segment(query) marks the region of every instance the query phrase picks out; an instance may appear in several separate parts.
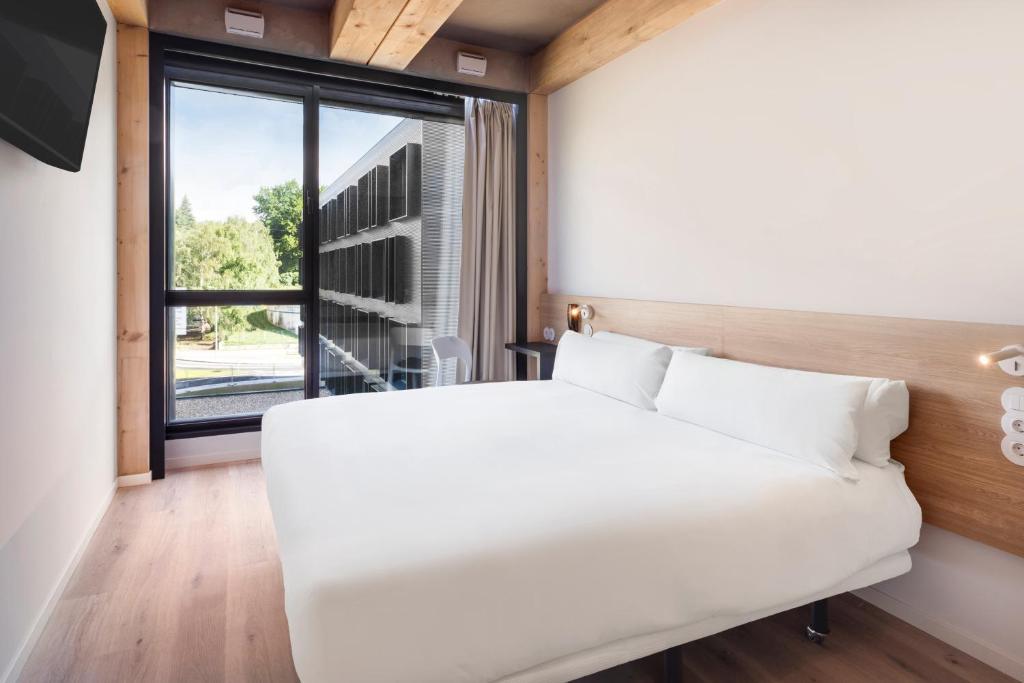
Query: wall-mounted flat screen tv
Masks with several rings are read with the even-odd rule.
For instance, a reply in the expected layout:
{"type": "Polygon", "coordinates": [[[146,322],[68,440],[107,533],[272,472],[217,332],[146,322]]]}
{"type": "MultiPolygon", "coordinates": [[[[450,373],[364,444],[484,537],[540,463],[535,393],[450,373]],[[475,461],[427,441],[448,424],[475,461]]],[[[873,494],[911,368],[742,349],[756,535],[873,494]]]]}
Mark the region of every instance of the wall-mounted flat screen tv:
{"type": "Polygon", "coordinates": [[[70,171],[80,170],[107,24],[95,0],[0,0],[0,136],[45,163],[70,171]]]}

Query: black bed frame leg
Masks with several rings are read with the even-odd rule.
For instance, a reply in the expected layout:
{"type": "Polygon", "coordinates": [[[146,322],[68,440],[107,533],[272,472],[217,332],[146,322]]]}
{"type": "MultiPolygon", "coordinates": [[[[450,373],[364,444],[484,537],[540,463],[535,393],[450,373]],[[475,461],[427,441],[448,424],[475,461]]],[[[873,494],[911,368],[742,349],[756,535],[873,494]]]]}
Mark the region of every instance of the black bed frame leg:
{"type": "Polygon", "coordinates": [[[683,677],[682,672],[682,645],[667,649],[663,653],[664,677],[665,683],[680,683],[683,677]]]}
{"type": "Polygon", "coordinates": [[[829,626],[828,604],[827,599],[822,599],[811,604],[811,621],[806,630],[806,634],[809,640],[819,644],[823,643],[826,637],[830,633],[829,626]]]}

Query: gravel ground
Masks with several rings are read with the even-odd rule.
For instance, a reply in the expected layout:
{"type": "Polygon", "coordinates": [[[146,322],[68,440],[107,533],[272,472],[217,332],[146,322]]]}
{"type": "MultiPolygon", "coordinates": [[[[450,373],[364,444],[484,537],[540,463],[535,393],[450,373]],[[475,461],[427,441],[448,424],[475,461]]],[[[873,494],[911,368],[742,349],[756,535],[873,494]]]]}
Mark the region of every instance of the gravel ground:
{"type": "MultiPolygon", "coordinates": [[[[175,400],[175,417],[179,420],[187,420],[214,417],[253,414],[261,414],[274,405],[304,399],[303,391],[284,391],[190,398],[183,398],[175,400]]],[[[329,392],[321,395],[328,396],[329,392]]]]}

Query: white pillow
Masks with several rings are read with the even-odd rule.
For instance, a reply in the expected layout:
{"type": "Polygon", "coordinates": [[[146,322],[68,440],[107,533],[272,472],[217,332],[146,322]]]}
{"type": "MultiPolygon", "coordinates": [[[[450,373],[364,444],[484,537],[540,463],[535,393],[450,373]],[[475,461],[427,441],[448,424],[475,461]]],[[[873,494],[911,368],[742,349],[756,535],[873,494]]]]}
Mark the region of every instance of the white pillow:
{"type": "Polygon", "coordinates": [[[857,480],[859,476],[851,461],[858,444],[858,430],[871,380],[764,366],[687,353],[674,353],[656,402],[658,411],[666,416],[686,421],[733,437],[769,448],[829,469],[848,479],[857,480]]]}
{"type": "Polygon", "coordinates": [[[641,351],[628,346],[592,338],[567,330],[562,336],[557,347],[552,379],[569,383],[648,410],[654,410],[654,399],[659,390],[673,353],[665,345],[641,351]]]}
{"type": "MultiPolygon", "coordinates": [[[[643,338],[607,331],[598,331],[594,333],[593,338],[641,347],[652,348],[663,346],[661,343],[643,338]]],[[[710,348],[702,347],[668,346],[672,351],[682,351],[704,355],[712,355],[710,348]]]]}
{"type": "Polygon", "coordinates": [[[908,429],[909,413],[909,393],[905,382],[874,378],[870,381],[860,427],[858,445],[854,457],[870,464],[880,467],[888,467],[890,456],[890,442],[908,429]]]}

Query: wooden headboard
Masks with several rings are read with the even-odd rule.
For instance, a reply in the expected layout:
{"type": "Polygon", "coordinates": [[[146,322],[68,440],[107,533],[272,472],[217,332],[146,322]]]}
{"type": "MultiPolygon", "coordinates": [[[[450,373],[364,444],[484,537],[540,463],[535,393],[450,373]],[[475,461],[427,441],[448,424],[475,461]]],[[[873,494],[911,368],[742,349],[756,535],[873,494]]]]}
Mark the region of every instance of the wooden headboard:
{"type": "Polygon", "coordinates": [[[910,429],[893,443],[894,456],[906,465],[907,481],[923,508],[925,521],[1024,557],[1024,469],[1008,461],[1001,453],[1001,392],[1007,387],[1022,384],[997,368],[983,368],[975,361],[979,354],[1024,341],[1024,326],[968,323],[601,298],[578,295],[544,294],[541,298],[541,325],[554,327],[559,334],[566,329],[566,307],[569,302],[590,304],[594,309],[593,328],[635,335],[670,344],[711,347],[718,356],[762,364],[825,372],[906,380],[911,394],[910,429]]]}

